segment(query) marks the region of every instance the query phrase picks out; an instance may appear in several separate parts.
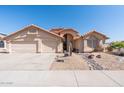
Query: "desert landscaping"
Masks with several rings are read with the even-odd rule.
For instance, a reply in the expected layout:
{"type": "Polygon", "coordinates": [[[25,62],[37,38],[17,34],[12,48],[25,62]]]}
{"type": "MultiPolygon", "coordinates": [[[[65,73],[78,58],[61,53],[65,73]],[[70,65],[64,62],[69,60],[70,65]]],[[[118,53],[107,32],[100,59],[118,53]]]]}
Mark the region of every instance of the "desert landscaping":
{"type": "Polygon", "coordinates": [[[73,52],[72,56],[70,56],[64,57],[63,54],[59,55],[54,61],[51,66],[50,70],[89,70],[88,64],[85,62],[84,63],[84,59],[83,59],[78,55],[74,53],[73,52]]]}
{"type": "Polygon", "coordinates": [[[90,53],[81,53],[79,54],[75,53],[74,52],[72,56],[64,57],[61,55],[57,56],[52,64],[50,68],[50,70],[124,70],[124,57],[122,56],[120,56],[112,54],[100,52],[94,52],[90,53]],[[92,59],[88,58],[88,55],[93,55],[93,58],[92,59]],[[96,56],[100,55],[100,57],[98,57],[96,56]]]}
{"type": "MultiPolygon", "coordinates": [[[[124,57],[119,56],[111,54],[100,52],[95,52],[93,53],[85,53],[80,55],[84,58],[85,57],[87,56],[85,55],[89,55],[87,54],[92,55],[93,55],[93,58],[88,60],[88,61],[92,62],[93,61],[96,65],[97,63],[97,68],[99,66],[102,68],[100,69],[94,69],[97,70],[124,70],[124,57]],[[100,55],[100,58],[97,57],[97,55],[100,55]]],[[[87,61],[86,59],[85,61],[87,61]]]]}

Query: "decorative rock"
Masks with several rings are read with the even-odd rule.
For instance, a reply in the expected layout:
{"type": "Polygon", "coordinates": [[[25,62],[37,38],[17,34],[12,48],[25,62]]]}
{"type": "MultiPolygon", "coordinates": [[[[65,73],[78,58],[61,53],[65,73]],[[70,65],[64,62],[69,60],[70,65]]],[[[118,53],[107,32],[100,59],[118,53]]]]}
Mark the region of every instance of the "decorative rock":
{"type": "Polygon", "coordinates": [[[101,55],[97,55],[96,58],[101,58],[101,55]]]}
{"type": "Polygon", "coordinates": [[[88,59],[93,59],[94,55],[90,55],[89,54],[88,59]]]}
{"type": "Polygon", "coordinates": [[[57,62],[64,62],[64,60],[62,59],[58,59],[57,62]]]}

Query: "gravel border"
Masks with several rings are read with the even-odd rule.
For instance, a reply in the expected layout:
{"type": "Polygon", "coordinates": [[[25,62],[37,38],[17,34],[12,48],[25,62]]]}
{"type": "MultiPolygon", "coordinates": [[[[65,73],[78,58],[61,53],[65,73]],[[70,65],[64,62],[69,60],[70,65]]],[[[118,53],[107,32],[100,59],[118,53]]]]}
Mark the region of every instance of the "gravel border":
{"type": "Polygon", "coordinates": [[[85,63],[86,61],[88,65],[90,70],[109,70],[107,68],[103,68],[102,66],[95,62],[97,61],[94,61],[96,60],[90,59],[87,57],[92,54],[87,53],[82,53],[84,54],[80,54],[85,61],[85,63]]]}

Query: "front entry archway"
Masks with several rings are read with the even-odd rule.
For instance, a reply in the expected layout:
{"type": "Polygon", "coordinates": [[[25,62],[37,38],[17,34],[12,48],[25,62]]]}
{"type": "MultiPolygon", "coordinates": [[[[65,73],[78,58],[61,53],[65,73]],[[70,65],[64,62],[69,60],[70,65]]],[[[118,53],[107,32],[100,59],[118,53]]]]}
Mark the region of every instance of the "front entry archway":
{"type": "Polygon", "coordinates": [[[69,52],[73,50],[73,44],[74,40],[73,42],[73,36],[72,35],[67,33],[68,34],[66,34],[62,37],[64,37],[63,48],[63,50],[69,52]]]}

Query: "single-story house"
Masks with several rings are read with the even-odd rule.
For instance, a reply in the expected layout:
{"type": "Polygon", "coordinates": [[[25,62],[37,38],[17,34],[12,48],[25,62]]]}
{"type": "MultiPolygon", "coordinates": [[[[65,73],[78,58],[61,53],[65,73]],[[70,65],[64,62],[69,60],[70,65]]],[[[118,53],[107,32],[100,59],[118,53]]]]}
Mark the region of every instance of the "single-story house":
{"type": "Polygon", "coordinates": [[[1,49],[4,48],[4,51],[11,53],[15,52],[18,53],[38,53],[51,52],[55,52],[57,53],[65,51],[70,51],[71,48],[73,51],[84,52],[90,52],[102,45],[104,44],[106,39],[108,39],[108,37],[103,34],[98,32],[94,30],[87,33],[83,35],[79,35],[79,33],[73,29],[58,28],[49,30],[50,31],[41,28],[41,27],[34,25],[30,25],[28,26],[27,26],[22,29],[11,34],[6,36],[1,36],[0,34],[0,39],[2,43],[0,43],[0,47],[1,49]]]}

